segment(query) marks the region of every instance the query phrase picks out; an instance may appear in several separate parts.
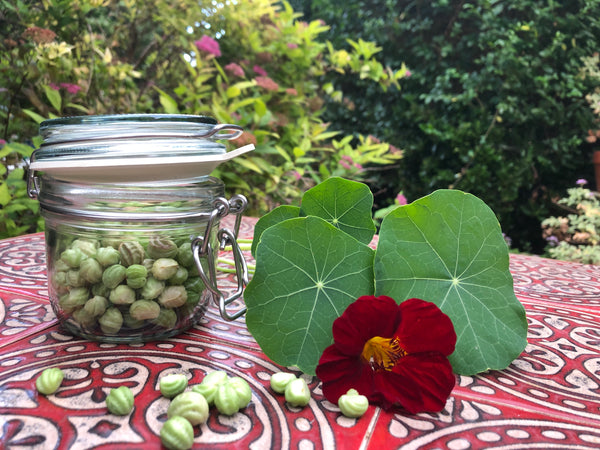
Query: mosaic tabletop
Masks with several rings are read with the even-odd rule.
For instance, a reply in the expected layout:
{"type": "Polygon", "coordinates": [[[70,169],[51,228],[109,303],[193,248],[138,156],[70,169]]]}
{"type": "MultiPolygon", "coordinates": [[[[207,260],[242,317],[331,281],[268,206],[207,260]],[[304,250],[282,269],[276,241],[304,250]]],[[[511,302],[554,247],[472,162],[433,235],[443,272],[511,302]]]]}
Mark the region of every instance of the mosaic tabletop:
{"type": "MultiPolygon", "coordinates": [[[[270,375],[285,369],[269,361],[248,332],[243,317],[231,322],[224,321],[212,305],[200,323],[188,332],[166,340],[136,345],[100,344],[73,337],[60,329],[48,302],[44,235],[36,234],[0,241],[0,449],[160,449],[159,431],[166,418],[167,401],[157,390],[159,378],[170,373],[186,373],[190,384],[199,383],[207,372],[220,369],[249,381],[253,394],[249,406],[232,416],[221,415],[212,407],[207,423],[195,428],[195,448],[308,449],[596,449],[600,448],[600,267],[549,260],[534,256],[510,255],[516,295],[526,308],[529,326],[528,344],[525,350],[507,369],[473,376],[461,376],[441,413],[409,415],[394,411],[385,411],[373,406],[360,419],[349,419],[340,414],[338,407],[323,398],[317,378],[306,378],[313,395],[307,408],[293,408],[269,388],[270,375]],[[112,386],[128,385],[135,395],[134,411],[125,417],[108,414],[104,401],[112,386]],[[61,387],[54,395],[42,396],[35,390],[35,378],[47,367],[60,367],[66,375],[61,387]]],[[[254,219],[244,219],[239,237],[252,237],[254,219]]],[[[231,275],[221,274],[219,284],[234,289],[236,285],[231,275]]],[[[244,304],[235,301],[233,311],[244,304]]]]}

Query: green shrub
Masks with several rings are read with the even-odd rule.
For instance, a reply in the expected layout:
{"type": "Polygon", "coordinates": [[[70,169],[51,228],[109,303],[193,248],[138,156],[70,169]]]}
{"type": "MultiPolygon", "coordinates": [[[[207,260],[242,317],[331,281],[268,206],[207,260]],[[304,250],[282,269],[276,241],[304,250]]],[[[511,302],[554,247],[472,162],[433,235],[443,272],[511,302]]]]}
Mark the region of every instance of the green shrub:
{"type": "Polygon", "coordinates": [[[383,97],[368,85],[346,77],[338,81],[339,88],[350,93],[346,100],[354,106],[351,111],[337,103],[329,103],[326,118],[337,128],[365,133],[375,129],[384,131],[383,138],[405,150],[405,157],[399,169],[383,172],[375,184],[378,191],[385,191],[389,202],[400,189],[412,200],[437,188],[458,188],[478,195],[496,212],[504,229],[517,247],[541,252],[544,245],[539,232],[539,223],[549,212],[552,198],[562,192],[577,179],[592,177],[591,147],[583,141],[594,120],[584,98],[600,86],[599,78],[581,76],[582,57],[591,57],[598,49],[600,38],[600,3],[595,0],[553,1],[541,0],[349,0],[341,9],[334,0],[294,1],[311,18],[320,18],[333,25],[326,37],[339,47],[347,37],[378,41],[386,64],[397,65],[404,61],[413,75],[402,82],[402,92],[391,91],[383,97]]]}
{"type": "Polygon", "coordinates": [[[211,115],[221,122],[236,123],[248,130],[234,145],[256,143],[256,151],[220,167],[216,174],[225,181],[231,193],[238,191],[250,196],[251,213],[262,214],[277,204],[295,202],[306,188],[334,174],[360,180],[369,176],[366,166],[392,163],[402,158],[402,152],[381,141],[381,134],[375,133],[345,137],[322,119],[324,100],[343,102],[344,94],[329,81],[336,74],[359,78],[373,86],[381,93],[398,88],[398,81],[406,74],[405,69],[393,70],[376,60],[379,47],[358,39],[350,50],[338,50],[320,37],[329,28],[320,21],[303,22],[288,4],[262,0],[217,3],[207,0],[156,0],[147,2],[95,0],[51,0],[32,4],[8,0],[0,2],[0,11],[7,37],[0,41],[0,87],[0,129],[0,137],[11,144],[29,142],[37,133],[37,124],[43,119],[66,115],[158,112],[211,115]]]}

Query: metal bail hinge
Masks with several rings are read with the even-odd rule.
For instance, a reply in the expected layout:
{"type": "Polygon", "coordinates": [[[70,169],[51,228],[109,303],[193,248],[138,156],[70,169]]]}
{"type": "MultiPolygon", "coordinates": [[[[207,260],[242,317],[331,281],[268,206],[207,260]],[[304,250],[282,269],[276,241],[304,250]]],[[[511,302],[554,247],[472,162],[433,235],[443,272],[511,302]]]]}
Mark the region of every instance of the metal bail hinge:
{"type": "Polygon", "coordinates": [[[217,198],[214,203],[214,208],[209,218],[204,236],[198,236],[192,242],[192,249],[195,261],[199,274],[207,289],[213,294],[221,315],[225,320],[232,321],[246,313],[245,307],[231,315],[227,311],[227,306],[242,296],[243,290],[249,281],[247,265],[242,252],[237,242],[237,238],[241,221],[241,215],[246,208],[248,203],[246,197],[239,195],[235,195],[228,201],[221,197],[217,198]],[[236,215],[233,231],[223,227],[218,231],[216,238],[222,251],[227,245],[231,245],[235,264],[237,283],[237,290],[226,299],[217,286],[215,250],[211,243],[211,234],[216,219],[224,217],[230,213],[236,215]]]}

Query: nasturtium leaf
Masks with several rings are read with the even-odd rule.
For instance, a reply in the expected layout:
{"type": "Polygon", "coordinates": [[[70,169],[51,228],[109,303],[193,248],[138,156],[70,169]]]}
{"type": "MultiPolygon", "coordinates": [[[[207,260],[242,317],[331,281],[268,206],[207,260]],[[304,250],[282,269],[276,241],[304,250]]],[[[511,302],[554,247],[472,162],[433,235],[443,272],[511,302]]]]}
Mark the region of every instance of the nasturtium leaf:
{"type": "Polygon", "coordinates": [[[348,305],[363,295],[372,295],[374,290],[373,271],[374,250],[318,217],[310,216],[286,220],[268,228],[263,232],[257,249],[255,274],[246,288],[244,297],[247,308],[246,321],[249,330],[267,356],[282,366],[296,366],[306,374],[314,374],[319,359],[324,349],[332,343],[332,325],[334,320],[341,315],[348,305]]]}
{"type": "Polygon", "coordinates": [[[372,218],[373,196],[367,185],[338,177],[331,177],[304,193],[301,202],[300,216],[315,216],[323,218],[339,229],[351,235],[361,242],[369,244],[376,232],[376,228],[372,218]]]}
{"type": "Polygon", "coordinates": [[[275,208],[260,218],[257,222],[254,228],[254,232],[251,249],[251,254],[256,258],[256,250],[262,234],[266,229],[278,223],[291,218],[295,218],[299,217],[300,209],[299,207],[290,205],[282,205],[275,208]]]}
{"type": "Polygon", "coordinates": [[[467,375],[494,369],[504,369],[522,352],[526,344],[527,325],[524,308],[514,294],[512,277],[509,270],[509,253],[496,217],[485,203],[473,195],[453,190],[440,190],[408,205],[397,208],[386,217],[382,223],[375,260],[376,295],[387,295],[399,302],[415,297],[435,303],[452,319],[457,335],[456,349],[449,359],[456,373],[467,375]]]}

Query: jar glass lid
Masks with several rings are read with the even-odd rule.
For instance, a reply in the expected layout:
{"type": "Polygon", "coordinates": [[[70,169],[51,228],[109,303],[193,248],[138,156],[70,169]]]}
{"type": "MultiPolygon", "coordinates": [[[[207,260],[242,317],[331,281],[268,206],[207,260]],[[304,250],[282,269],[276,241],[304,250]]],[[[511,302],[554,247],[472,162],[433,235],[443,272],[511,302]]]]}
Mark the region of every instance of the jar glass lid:
{"type": "Polygon", "coordinates": [[[53,119],[42,122],[39,129],[44,143],[31,157],[30,170],[45,172],[56,178],[69,181],[106,182],[136,182],[191,178],[208,175],[221,163],[254,149],[252,144],[227,152],[224,144],[216,141],[234,139],[242,135],[243,129],[239,125],[219,124],[215,119],[203,116],[156,114],[127,114],[125,115],[83,116],[53,119]]]}

